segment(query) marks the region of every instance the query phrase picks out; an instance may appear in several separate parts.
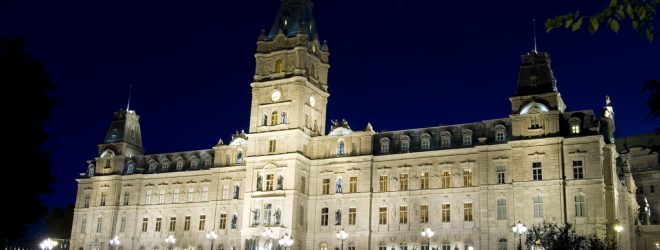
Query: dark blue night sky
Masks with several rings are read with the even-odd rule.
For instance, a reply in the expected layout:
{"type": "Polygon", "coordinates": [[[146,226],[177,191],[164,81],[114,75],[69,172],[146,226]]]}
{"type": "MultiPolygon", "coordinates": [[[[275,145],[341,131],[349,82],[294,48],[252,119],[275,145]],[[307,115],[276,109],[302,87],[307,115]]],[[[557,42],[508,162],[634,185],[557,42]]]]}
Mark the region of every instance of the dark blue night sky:
{"type": "MultiPolygon", "coordinates": [[[[592,109],[599,113],[607,95],[611,96],[616,115],[617,137],[651,132],[660,123],[647,117],[646,96],[639,92],[645,79],[660,79],[660,41],[652,43],[632,32],[629,23],[624,23],[618,35],[605,28],[592,36],[585,29],[573,33],[564,29],[545,33],[542,25],[545,18],[579,9],[587,13],[610,1],[538,0],[495,1],[351,0],[317,0],[315,4],[315,14],[320,40],[329,40],[330,62],[328,119],[346,118],[353,129],[363,129],[369,121],[377,131],[394,130],[471,122],[508,116],[510,112],[509,96],[513,95],[521,56],[532,49],[532,19],[537,19],[539,50],[550,54],[558,88],[569,110],[592,109]]],[[[97,144],[101,143],[114,111],[125,108],[130,83],[134,86],[131,107],[140,115],[145,150],[150,153],[210,148],[221,138],[226,142],[234,131],[248,128],[251,78],[254,72],[254,54],[259,30],[271,28],[279,5],[279,0],[239,1],[86,1],[6,0],[0,2],[0,37],[24,37],[29,55],[47,64],[47,72],[56,86],[52,94],[58,101],[48,128],[51,138],[47,146],[52,152],[51,161],[57,180],[53,187],[54,193],[43,198],[51,207],[74,202],[76,187],[75,177],[87,167],[85,161],[97,156],[97,144]]]]}

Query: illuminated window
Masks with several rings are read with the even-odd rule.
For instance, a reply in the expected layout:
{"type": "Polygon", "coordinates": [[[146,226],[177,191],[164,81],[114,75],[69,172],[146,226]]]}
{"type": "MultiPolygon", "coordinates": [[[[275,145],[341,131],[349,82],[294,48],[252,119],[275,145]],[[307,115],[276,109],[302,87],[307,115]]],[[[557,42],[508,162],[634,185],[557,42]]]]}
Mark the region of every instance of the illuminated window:
{"type": "Polygon", "coordinates": [[[218,228],[220,229],[224,229],[226,228],[227,214],[220,214],[220,219],[218,228]]]}
{"type": "Polygon", "coordinates": [[[429,173],[427,172],[422,172],[420,175],[420,189],[426,190],[424,189],[429,189],[429,173]]]}
{"type": "Polygon", "coordinates": [[[408,174],[401,174],[400,177],[400,189],[401,191],[405,191],[408,190],[408,174]]]}
{"type": "Polygon", "coordinates": [[[387,192],[388,190],[388,176],[384,175],[383,175],[379,177],[379,191],[382,192],[387,192]]]}
{"type": "Polygon", "coordinates": [[[407,206],[400,206],[399,215],[399,223],[402,224],[407,224],[408,222],[408,211],[407,206]]]}
{"type": "Polygon", "coordinates": [[[379,225],[386,225],[387,223],[387,207],[380,207],[379,210],[379,225]]]}
{"type": "Polygon", "coordinates": [[[331,179],[323,179],[322,188],[322,194],[329,194],[330,180],[331,179]]]}
{"type": "Polygon", "coordinates": [[[356,193],[357,191],[357,177],[353,176],[354,177],[350,177],[350,183],[349,192],[352,193],[356,193]]]}
{"type": "Polygon", "coordinates": [[[171,232],[175,231],[176,227],[176,217],[170,217],[170,221],[169,230],[171,232]]]}
{"type": "Polygon", "coordinates": [[[410,142],[410,138],[407,136],[402,136],[400,140],[401,144],[401,152],[408,152],[409,150],[410,142]]]}
{"type": "Polygon", "coordinates": [[[446,223],[450,222],[451,217],[450,212],[450,204],[442,204],[442,222],[446,223]]]}
{"type": "Polygon", "coordinates": [[[147,232],[148,228],[148,218],[143,218],[141,230],[143,232],[147,232]]]}
{"type": "Polygon", "coordinates": [[[502,198],[501,199],[497,199],[497,219],[500,220],[506,220],[507,218],[507,204],[506,199],[502,198]]]}
{"type": "Polygon", "coordinates": [[[380,151],[382,154],[386,154],[389,153],[389,145],[390,141],[389,138],[382,138],[380,141],[380,151]]]}
{"type": "Polygon", "coordinates": [[[328,226],[328,208],[326,207],[327,208],[322,208],[321,215],[321,226],[328,226]]]}
{"type": "Polygon", "coordinates": [[[279,115],[277,111],[273,111],[271,115],[271,126],[274,126],[278,124],[278,119],[279,115]]]}
{"type": "Polygon", "coordinates": [[[200,231],[204,231],[205,230],[206,216],[204,215],[200,215],[199,222],[198,230],[200,231]]]}
{"type": "Polygon", "coordinates": [[[441,177],[441,187],[444,188],[450,188],[451,184],[451,179],[450,172],[448,171],[443,171],[441,177]]]}
{"type": "Polygon", "coordinates": [[[429,150],[430,148],[430,135],[428,134],[422,134],[421,137],[421,149],[424,150],[429,150]]]}
{"type": "Polygon", "coordinates": [[[429,206],[426,204],[420,206],[420,223],[428,223],[429,221],[429,206]]]}
{"type": "Polygon", "coordinates": [[[542,166],[541,162],[533,162],[532,164],[532,168],[533,180],[537,181],[542,180],[542,166]]]}
{"type": "Polygon", "coordinates": [[[472,185],[472,171],[470,170],[464,170],[463,176],[464,184],[465,187],[471,187],[472,185]]]}
{"type": "Polygon", "coordinates": [[[275,69],[274,73],[280,73],[284,71],[284,65],[282,60],[281,59],[277,59],[279,60],[276,60],[275,65],[275,69]]]}
{"type": "Polygon", "coordinates": [[[574,179],[582,179],[584,178],[584,174],[583,161],[579,160],[573,160],[573,171],[574,179]]]}
{"type": "Polygon", "coordinates": [[[276,140],[270,140],[269,143],[269,151],[267,152],[272,153],[276,152],[276,140]]]}
{"type": "Polygon", "coordinates": [[[266,175],[266,191],[273,191],[274,183],[274,174],[270,174],[266,175]]]}
{"type": "Polygon", "coordinates": [[[496,167],[496,170],[497,184],[504,184],[505,182],[505,175],[506,167],[502,165],[500,165],[496,167]]]}
{"type": "Polygon", "coordinates": [[[156,222],[155,229],[156,232],[160,232],[161,230],[162,218],[156,218],[156,222]]]}
{"type": "Polygon", "coordinates": [[[467,203],[464,203],[464,221],[473,221],[473,203],[469,202],[465,202],[467,203]]]}
{"type": "Polygon", "coordinates": [[[184,231],[189,231],[190,229],[191,217],[189,216],[185,216],[184,223],[184,231]]]}
{"type": "Polygon", "coordinates": [[[350,207],[352,208],[349,208],[349,212],[348,223],[350,225],[356,225],[356,210],[358,210],[354,207],[350,207]]]}
{"type": "Polygon", "coordinates": [[[575,196],[575,209],[576,217],[583,217],[587,216],[587,214],[585,202],[585,195],[581,193],[580,193],[575,196]]]}
{"type": "Polygon", "coordinates": [[[570,128],[571,135],[572,134],[578,134],[580,133],[580,129],[581,121],[579,118],[574,117],[569,120],[570,128]]]}
{"type": "Polygon", "coordinates": [[[443,148],[447,148],[451,146],[451,134],[448,132],[446,131],[441,134],[441,147],[443,148]]]}
{"type": "Polygon", "coordinates": [[[578,125],[571,125],[571,133],[574,134],[579,134],[580,132],[580,126],[578,125]]]}
{"type": "Polygon", "coordinates": [[[534,217],[537,218],[541,218],[544,216],[544,212],[543,197],[542,197],[538,195],[534,197],[533,196],[533,201],[534,217]]]}

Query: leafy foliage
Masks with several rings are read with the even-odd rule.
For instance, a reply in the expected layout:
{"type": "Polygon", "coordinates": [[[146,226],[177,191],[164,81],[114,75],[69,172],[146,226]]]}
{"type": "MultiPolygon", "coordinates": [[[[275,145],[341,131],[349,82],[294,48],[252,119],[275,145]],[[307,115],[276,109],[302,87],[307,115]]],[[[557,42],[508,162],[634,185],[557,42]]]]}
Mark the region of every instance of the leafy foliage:
{"type": "Polygon", "coordinates": [[[616,249],[616,244],[613,240],[606,241],[601,239],[595,235],[585,236],[577,234],[570,223],[564,225],[560,225],[553,223],[544,223],[532,226],[528,231],[525,238],[526,240],[527,249],[530,249],[532,245],[536,246],[541,245],[543,249],[550,250],[560,249],[565,250],[576,249],[574,250],[585,249],[599,249],[612,250],[616,249]]]}
{"type": "MultiPolygon", "coordinates": [[[[642,92],[649,92],[650,96],[648,100],[647,99],[647,103],[649,110],[648,116],[655,119],[660,118],[660,82],[657,80],[646,80],[643,89],[642,87],[642,92]]],[[[660,127],[656,128],[656,133],[660,133],[660,127]]]]}
{"type": "Polygon", "coordinates": [[[547,19],[545,25],[547,33],[553,29],[562,27],[574,31],[580,30],[585,22],[590,33],[594,33],[599,29],[601,25],[605,25],[610,28],[613,32],[618,33],[622,21],[630,21],[633,29],[640,34],[644,34],[651,43],[660,29],[660,18],[658,15],[657,10],[660,5],[660,0],[611,0],[608,6],[594,14],[589,16],[583,15],[578,11],[573,12],[547,19]]]}
{"type": "Polygon", "coordinates": [[[48,230],[49,236],[56,238],[65,239],[69,239],[71,234],[72,225],[74,213],[74,204],[71,204],[63,208],[58,207],[58,208],[53,209],[46,219],[46,223],[48,230]]]}

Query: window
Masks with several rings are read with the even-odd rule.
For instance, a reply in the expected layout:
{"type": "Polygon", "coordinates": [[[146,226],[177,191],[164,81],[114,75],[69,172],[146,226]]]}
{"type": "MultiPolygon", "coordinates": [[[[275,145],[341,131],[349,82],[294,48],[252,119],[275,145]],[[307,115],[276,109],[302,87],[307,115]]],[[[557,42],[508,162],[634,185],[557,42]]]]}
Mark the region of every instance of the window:
{"type": "Polygon", "coordinates": [[[426,190],[424,189],[429,189],[429,173],[427,172],[422,172],[420,175],[420,189],[426,190]]]}
{"type": "Polygon", "coordinates": [[[581,121],[579,118],[575,117],[574,117],[569,120],[570,128],[570,133],[573,134],[580,134],[580,129],[581,121]]]}
{"type": "Polygon", "coordinates": [[[464,186],[467,187],[471,187],[472,185],[472,171],[470,170],[464,170],[463,174],[464,186]]]}
{"type": "Polygon", "coordinates": [[[192,169],[197,169],[199,165],[199,159],[197,157],[193,157],[191,160],[190,167],[192,169]]]}
{"type": "Polygon", "coordinates": [[[354,177],[350,177],[350,181],[349,192],[352,193],[356,193],[357,191],[357,177],[353,176],[354,177]]]}
{"type": "Polygon", "coordinates": [[[272,153],[276,152],[276,140],[270,140],[269,143],[269,151],[267,152],[272,153]]]}
{"type": "Polygon", "coordinates": [[[495,141],[498,142],[504,142],[505,140],[506,135],[505,132],[505,127],[501,125],[499,125],[495,127],[495,141]]]}
{"type": "Polygon", "coordinates": [[[143,218],[141,230],[143,232],[147,232],[148,226],[148,218],[143,218]]]}
{"type": "Polygon", "coordinates": [[[542,180],[542,167],[541,162],[533,162],[532,167],[533,180],[538,181],[538,180],[542,180]]]}
{"type": "Polygon", "coordinates": [[[444,188],[450,188],[451,184],[451,179],[450,172],[448,171],[443,171],[441,177],[441,187],[444,188]]]}
{"type": "Polygon", "coordinates": [[[263,224],[266,225],[271,225],[272,206],[271,204],[265,204],[264,207],[264,211],[263,224]]]}
{"type": "Polygon", "coordinates": [[[165,198],[165,190],[160,190],[159,193],[158,204],[164,204],[165,198]]]}
{"type": "Polygon", "coordinates": [[[441,147],[443,148],[447,148],[451,146],[451,135],[450,133],[445,131],[445,132],[442,133],[441,138],[441,147]]]}
{"type": "Polygon", "coordinates": [[[228,184],[224,184],[223,187],[222,194],[222,198],[223,200],[228,199],[229,186],[228,184]]]}
{"type": "Polygon", "coordinates": [[[420,223],[428,223],[429,221],[429,206],[426,204],[420,206],[420,223]]]}
{"type": "Polygon", "coordinates": [[[472,145],[472,131],[470,130],[465,130],[462,135],[463,146],[468,146],[472,145]]]}
{"type": "Polygon", "coordinates": [[[278,124],[279,113],[277,111],[273,111],[271,114],[271,126],[274,126],[278,124]]]}
{"type": "Polygon", "coordinates": [[[127,164],[127,169],[126,174],[128,175],[133,174],[135,167],[135,162],[133,160],[129,160],[127,164]]]}
{"type": "Polygon", "coordinates": [[[400,177],[400,191],[404,191],[408,190],[408,174],[401,174],[400,177]]]}
{"type": "Polygon", "coordinates": [[[500,198],[502,199],[497,199],[497,219],[500,220],[506,220],[507,218],[507,204],[506,199],[500,198]]]}
{"type": "Polygon", "coordinates": [[[584,174],[583,161],[579,160],[573,160],[573,171],[574,179],[582,179],[584,178],[584,174]]]}
{"type": "Polygon", "coordinates": [[[173,193],[172,202],[174,203],[178,203],[179,201],[180,191],[180,187],[179,189],[178,187],[174,189],[173,193]]]}
{"type": "Polygon", "coordinates": [[[384,175],[383,175],[379,177],[379,191],[382,192],[387,192],[388,190],[388,176],[384,175]]]}
{"type": "Polygon", "coordinates": [[[151,204],[152,190],[147,190],[145,196],[145,204],[151,204]]]}
{"type": "Polygon", "coordinates": [[[171,232],[175,231],[176,227],[176,217],[171,217],[170,220],[169,231],[171,232]]]}
{"type": "Polygon", "coordinates": [[[500,250],[507,250],[508,244],[506,239],[502,238],[498,240],[497,249],[500,250]]]}
{"type": "Polygon", "coordinates": [[[127,219],[124,215],[122,218],[121,216],[120,223],[119,232],[122,233],[124,233],[125,232],[127,219]]]}
{"type": "Polygon", "coordinates": [[[106,204],[106,194],[107,193],[103,192],[102,191],[101,196],[100,206],[105,206],[106,204]]]}
{"type": "Polygon", "coordinates": [[[356,248],[354,244],[355,243],[349,243],[348,248],[348,250],[356,250],[356,248]]]}
{"type": "Polygon", "coordinates": [[[386,246],[385,247],[384,243],[380,243],[382,244],[378,246],[378,250],[388,250],[386,246]]]}
{"type": "Polygon", "coordinates": [[[148,172],[152,172],[151,173],[155,172],[156,169],[158,164],[155,160],[151,160],[149,163],[149,167],[148,172]]]}
{"type": "Polygon", "coordinates": [[[89,208],[90,202],[90,194],[88,193],[86,193],[84,198],[84,202],[83,207],[85,208],[89,208]]]}
{"type": "Polygon", "coordinates": [[[450,222],[450,204],[442,204],[442,222],[446,223],[450,222]]]}
{"type": "Polygon", "coordinates": [[[505,184],[505,176],[506,167],[502,165],[498,165],[500,166],[497,166],[496,170],[497,184],[505,184]]]}
{"type": "Polygon", "coordinates": [[[389,153],[389,146],[390,140],[387,138],[382,138],[380,141],[380,150],[381,154],[385,154],[389,153]]]}
{"type": "Polygon", "coordinates": [[[86,230],[86,226],[87,220],[88,219],[84,218],[81,220],[80,229],[80,233],[83,234],[84,234],[86,230]]]}
{"type": "Polygon", "coordinates": [[[194,190],[193,186],[188,188],[187,198],[187,202],[193,202],[194,190]]]}
{"type": "Polygon", "coordinates": [[[156,222],[155,229],[156,232],[160,232],[161,230],[162,218],[156,218],[156,222]]]}
{"type": "Polygon", "coordinates": [[[325,242],[324,242],[320,244],[320,250],[328,250],[328,244],[325,242]]]}
{"type": "Polygon", "coordinates": [[[356,225],[356,210],[358,210],[354,207],[350,207],[352,208],[349,208],[349,212],[348,223],[350,225],[356,225]]]}
{"type": "Polygon", "coordinates": [[[399,245],[399,250],[408,250],[407,245],[404,244],[406,243],[401,243],[400,247],[399,245]]]}
{"type": "Polygon", "coordinates": [[[266,177],[266,191],[273,191],[274,181],[274,174],[267,174],[266,177]]]}
{"type": "Polygon", "coordinates": [[[473,203],[469,202],[465,202],[467,203],[464,203],[464,221],[473,221],[473,203]]]}
{"type": "Polygon", "coordinates": [[[445,243],[442,244],[441,249],[442,250],[451,250],[451,246],[450,243],[445,242],[445,243]]]}
{"type": "Polygon", "coordinates": [[[275,68],[274,73],[280,73],[284,71],[284,65],[282,60],[281,59],[277,59],[279,60],[276,60],[275,64],[275,68]]]}
{"type": "Polygon", "coordinates": [[[538,129],[542,128],[540,123],[539,118],[537,115],[533,115],[529,117],[530,119],[530,125],[529,129],[538,129]]]}
{"type": "Polygon", "coordinates": [[[585,199],[585,195],[580,193],[575,196],[575,209],[576,217],[583,217],[587,216],[586,211],[585,199]]]}
{"type": "Polygon", "coordinates": [[[191,216],[185,216],[184,225],[184,231],[189,231],[190,229],[191,216]]]}
{"type": "Polygon", "coordinates": [[[337,178],[336,183],[336,193],[342,193],[343,191],[343,180],[341,176],[337,178]]]}
{"type": "Polygon", "coordinates": [[[537,218],[541,218],[544,216],[543,197],[542,197],[538,195],[534,197],[533,196],[533,201],[534,217],[537,218]]]}
{"type": "Polygon", "coordinates": [[[424,150],[429,150],[430,148],[430,136],[427,134],[422,134],[421,139],[421,149],[424,150]]]}
{"type": "Polygon", "coordinates": [[[205,230],[206,216],[204,215],[200,215],[199,220],[199,224],[198,229],[199,231],[203,231],[205,230]]]}
{"type": "Polygon", "coordinates": [[[123,205],[125,206],[129,205],[129,194],[128,192],[124,192],[123,205]]]}
{"type": "Polygon", "coordinates": [[[300,192],[303,194],[307,193],[306,192],[306,178],[305,176],[301,176],[301,188],[300,192]]]}
{"type": "Polygon", "coordinates": [[[322,188],[322,194],[329,194],[330,179],[323,179],[322,188]]]}
{"type": "Polygon", "coordinates": [[[402,136],[400,141],[401,143],[401,152],[408,152],[409,150],[410,142],[410,138],[407,136],[402,136]]]}
{"type": "Polygon", "coordinates": [[[180,158],[181,159],[177,160],[176,169],[178,171],[182,170],[184,166],[184,160],[180,158]]]}
{"type": "Polygon", "coordinates": [[[653,193],[655,192],[654,185],[650,185],[650,192],[653,193]]]}
{"type": "Polygon", "coordinates": [[[100,233],[102,232],[103,222],[103,217],[98,217],[97,220],[97,224],[96,233],[100,233]]]}
{"type": "Polygon", "coordinates": [[[386,225],[387,223],[387,207],[380,207],[379,210],[379,225],[386,225]]]}
{"type": "Polygon", "coordinates": [[[402,224],[407,224],[408,222],[408,211],[407,206],[400,206],[399,215],[399,223],[402,224]]]}
{"type": "Polygon", "coordinates": [[[220,219],[218,228],[220,229],[224,229],[226,228],[227,214],[220,214],[220,219]]]}
{"type": "Polygon", "coordinates": [[[326,207],[327,208],[322,208],[321,215],[321,226],[328,226],[328,208],[326,207]]]}
{"type": "Polygon", "coordinates": [[[336,154],[337,156],[341,156],[345,155],[345,144],[343,140],[339,140],[337,146],[336,154]]]}

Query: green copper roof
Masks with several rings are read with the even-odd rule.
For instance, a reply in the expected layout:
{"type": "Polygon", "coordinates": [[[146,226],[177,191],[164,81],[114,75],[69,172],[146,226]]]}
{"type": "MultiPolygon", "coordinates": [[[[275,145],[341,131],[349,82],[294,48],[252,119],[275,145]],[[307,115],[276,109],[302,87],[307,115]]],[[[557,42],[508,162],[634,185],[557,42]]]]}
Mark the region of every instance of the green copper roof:
{"type": "Polygon", "coordinates": [[[311,0],[282,0],[281,5],[275,20],[265,40],[273,40],[280,30],[288,37],[292,37],[298,35],[302,31],[307,34],[308,39],[313,40],[316,35],[316,26],[312,10],[313,4],[311,0]]]}

